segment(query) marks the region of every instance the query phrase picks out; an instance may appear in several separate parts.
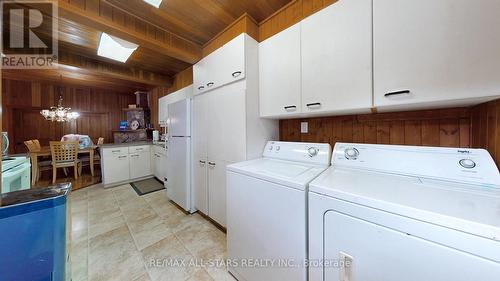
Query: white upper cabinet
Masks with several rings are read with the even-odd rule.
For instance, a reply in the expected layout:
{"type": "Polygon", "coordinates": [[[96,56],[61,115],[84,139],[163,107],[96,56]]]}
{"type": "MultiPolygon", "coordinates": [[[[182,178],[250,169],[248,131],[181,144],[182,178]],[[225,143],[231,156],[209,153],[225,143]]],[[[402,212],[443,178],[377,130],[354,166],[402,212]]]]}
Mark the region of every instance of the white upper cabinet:
{"type": "Polygon", "coordinates": [[[259,68],[260,104],[260,116],[265,117],[271,117],[284,116],[296,114],[301,111],[301,38],[300,22],[264,41],[259,44],[259,68]]]}
{"type": "Polygon", "coordinates": [[[245,52],[246,50],[246,40],[249,40],[248,35],[243,33],[209,55],[193,66],[194,95],[215,89],[222,86],[245,78],[246,72],[245,52]]]}
{"type": "Polygon", "coordinates": [[[500,24],[500,1],[492,0],[438,0],[405,1],[397,0],[374,0],[374,105],[382,109],[412,109],[451,106],[468,105],[496,98],[500,93],[500,33],[498,28],[500,24]]]}
{"type": "MultiPolygon", "coordinates": [[[[302,92],[302,112],[308,115],[331,113],[356,113],[369,112],[372,105],[372,0],[341,0],[303,20],[301,24],[302,92]]],[[[405,4],[416,1],[403,1],[405,4]]]]}
{"type": "Polygon", "coordinates": [[[205,75],[206,69],[206,58],[204,58],[194,65],[193,66],[193,91],[195,95],[203,92],[206,91],[206,73],[205,75]]]}
{"type": "Polygon", "coordinates": [[[160,98],[158,104],[159,109],[158,112],[158,121],[160,126],[162,126],[162,127],[167,125],[168,113],[168,109],[167,96],[163,96],[165,97],[160,98]]]}

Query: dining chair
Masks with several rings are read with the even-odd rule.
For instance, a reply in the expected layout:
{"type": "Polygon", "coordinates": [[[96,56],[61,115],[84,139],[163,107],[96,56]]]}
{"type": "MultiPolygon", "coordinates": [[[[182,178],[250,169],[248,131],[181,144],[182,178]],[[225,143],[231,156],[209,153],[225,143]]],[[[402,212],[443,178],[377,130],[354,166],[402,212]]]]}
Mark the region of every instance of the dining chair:
{"type": "MultiPolygon", "coordinates": [[[[52,162],[51,160],[47,160],[45,161],[37,161],[37,171],[38,171],[36,175],[32,175],[35,177],[35,181],[39,181],[42,172],[46,171],[50,171],[52,168],[52,162]]],[[[40,143],[36,140],[29,140],[24,142],[24,143],[28,149],[28,152],[30,155],[41,150],[41,148],[40,143]]]]}
{"type": "Polygon", "coordinates": [[[74,167],[74,176],[75,180],[78,179],[78,175],[79,167],[81,170],[81,160],[78,159],[79,142],[67,142],[51,141],[50,146],[52,158],[53,176],[53,183],[55,183],[57,179],[57,168],[63,168],[74,167]]]}
{"type": "MultiPolygon", "coordinates": [[[[98,147],[95,151],[94,156],[94,165],[100,165],[100,162],[101,158],[99,149],[98,147]]],[[[90,156],[88,155],[83,155],[85,156],[80,157],[80,159],[82,162],[82,166],[90,166],[90,156]]],[[[101,145],[104,144],[104,139],[103,137],[99,137],[97,141],[97,145],[101,145]]]]}

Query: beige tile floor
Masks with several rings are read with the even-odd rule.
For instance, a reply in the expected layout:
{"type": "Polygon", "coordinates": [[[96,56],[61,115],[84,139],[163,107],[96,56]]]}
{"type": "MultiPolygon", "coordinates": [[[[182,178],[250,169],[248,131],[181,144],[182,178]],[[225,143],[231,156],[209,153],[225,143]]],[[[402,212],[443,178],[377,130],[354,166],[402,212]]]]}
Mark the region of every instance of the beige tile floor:
{"type": "Polygon", "coordinates": [[[186,215],[169,201],[164,190],[139,197],[129,184],[104,190],[101,186],[94,186],[75,191],[71,195],[72,230],[71,235],[72,281],[105,281],[109,280],[130,281],[156,280],[191,281],[235,281],[223,266],[206,266],[202,262],[222,261],[226,256],[226,235],[198,214],[186,215]]]}

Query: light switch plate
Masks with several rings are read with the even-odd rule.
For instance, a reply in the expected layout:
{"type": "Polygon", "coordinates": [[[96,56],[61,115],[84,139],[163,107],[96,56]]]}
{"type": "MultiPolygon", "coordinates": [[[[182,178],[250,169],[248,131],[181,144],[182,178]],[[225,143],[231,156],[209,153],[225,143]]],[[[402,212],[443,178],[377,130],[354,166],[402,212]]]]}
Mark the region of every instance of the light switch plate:
{"type": "Polygon", "coordinates": [[[301,133],[303,134],[307,134],[308,132],[308,122],[301,122],[301,133]]]}

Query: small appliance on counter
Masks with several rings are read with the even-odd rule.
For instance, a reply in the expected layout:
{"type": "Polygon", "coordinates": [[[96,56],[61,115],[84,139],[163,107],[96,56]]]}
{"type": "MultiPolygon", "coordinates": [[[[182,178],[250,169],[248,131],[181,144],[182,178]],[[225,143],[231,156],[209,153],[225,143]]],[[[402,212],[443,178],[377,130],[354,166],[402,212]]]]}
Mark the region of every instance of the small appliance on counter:
{"type": "Polygon", "coordinates": [[[1,253],[0,258],[0,264],[1,280],[19,281],[32,280],[51,280],[58,281],[69,280],[70,273],[69,238],[71,226],[69,213],[70,208],[68,195],[71,188],[71,184],[61,184],[53,187],[41,189],[34,189],[12,192],[0,195],[0,231],[1,235],[0,244],[1,253]]]}
{"type": "Polygon", "coordinates": [[[158,143],[160,139],[160,135],[158,130],[154,130],[152,133],[152,139],[154,144],[158,143]]]}

